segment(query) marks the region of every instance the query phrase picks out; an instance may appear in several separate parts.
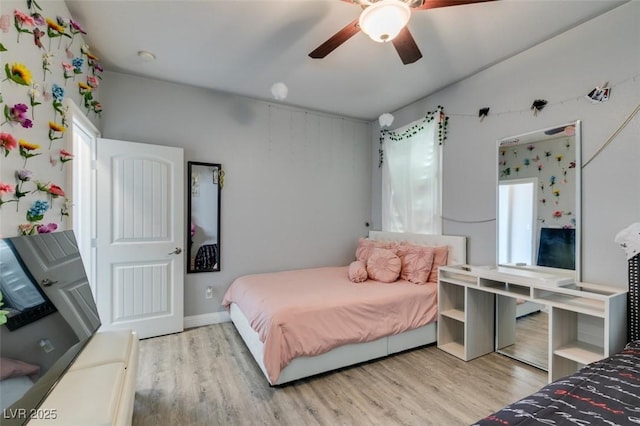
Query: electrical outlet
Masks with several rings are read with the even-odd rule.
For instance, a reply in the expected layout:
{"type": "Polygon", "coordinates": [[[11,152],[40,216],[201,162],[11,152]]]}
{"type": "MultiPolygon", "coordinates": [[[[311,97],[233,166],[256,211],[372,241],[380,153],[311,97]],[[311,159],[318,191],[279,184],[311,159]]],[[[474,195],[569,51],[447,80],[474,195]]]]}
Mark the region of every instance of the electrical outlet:
{"type": "Polygon", "coordinates": [[[212,299],[213,297],[213,291],[212,287],[207,287],[206,290],[205,295],[206,299],[212,299]]]}

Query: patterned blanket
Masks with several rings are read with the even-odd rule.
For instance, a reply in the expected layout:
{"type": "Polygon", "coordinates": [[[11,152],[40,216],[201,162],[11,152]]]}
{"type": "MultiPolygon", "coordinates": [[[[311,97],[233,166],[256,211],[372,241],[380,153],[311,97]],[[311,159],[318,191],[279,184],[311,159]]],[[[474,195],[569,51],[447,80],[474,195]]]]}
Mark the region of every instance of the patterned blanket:
{"type": "Polygon", "coordinates": [[[516,425],[520,426],[533,425],[640,425],[640,340],[628,344],[623,351],[610,357],[586,366],[574,374],[550,383],[537,392],[479,421],[473,425],[516,425]]]}

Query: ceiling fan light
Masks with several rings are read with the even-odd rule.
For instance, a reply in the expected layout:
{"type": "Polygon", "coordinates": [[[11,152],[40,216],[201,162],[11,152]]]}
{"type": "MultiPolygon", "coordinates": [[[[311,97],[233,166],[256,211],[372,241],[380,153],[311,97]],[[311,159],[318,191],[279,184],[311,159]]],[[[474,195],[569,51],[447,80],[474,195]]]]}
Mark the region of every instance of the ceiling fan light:
{"type": "Polygon", "coordinates": [[[373,40],[377,42],[387,42],[393,40],[406,25],[410,19],[411,13],[409,6],[405,3],[399,0],[380,0],[363,10],[359,18],[359,23],[361,30],[373,40]]]}

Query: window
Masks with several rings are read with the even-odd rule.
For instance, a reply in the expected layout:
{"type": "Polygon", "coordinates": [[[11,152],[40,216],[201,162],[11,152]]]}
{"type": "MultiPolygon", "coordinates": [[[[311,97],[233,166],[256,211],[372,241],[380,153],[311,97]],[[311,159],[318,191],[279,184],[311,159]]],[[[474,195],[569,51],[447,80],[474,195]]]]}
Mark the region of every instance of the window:
{"type": "Polygon", "coordinates": [[[382,227],[383,231],[437,234],[442,233],[441,216],[441,148],[440,142],[443,137],[443,125],[444,115],[438,110],[425,118],[393,131],[383,130],[381,134],[382,154],[382,227]]]}

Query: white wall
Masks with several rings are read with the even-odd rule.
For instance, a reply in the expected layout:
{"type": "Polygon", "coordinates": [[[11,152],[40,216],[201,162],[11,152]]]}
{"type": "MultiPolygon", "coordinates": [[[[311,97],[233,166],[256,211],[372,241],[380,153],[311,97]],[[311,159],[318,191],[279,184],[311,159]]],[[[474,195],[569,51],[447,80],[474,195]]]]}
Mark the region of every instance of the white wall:
{"type": "MultiPolygon", "coordinates": [[[[496,203],[496,139],[557,125],[578,119],[583,120],[583,163],[595,153],[634,110],[640,99],[640,1],[625,4],[603,15],[441,91],[394,112],[395,118],[394,127],[406,125],[442,104],[450,117],[448,138],[444,147],[444,188],[443,203],[444,233],[469,236],[469,262],[475,264],[491,264],[495,262],[495,221],[480,223],[460,223],[494,219],[496,203]],[[599,105],[591,104],[583,98],[589,89],[607,80],[613,87],[611,100],[599,105]],[[549,105],[535,117],[529,109],[533,99],[548,99],[549,105]],[[481,123],[477,116],[478,108],[491,107],[490,115],[481,123]]],[[[583,253],[582,260],[583,281],[627,287],[627,263],[623,250],[612,241],[617,232],[632,223],[640,221],[640,148],[638,138],[640,132],[639,114],[592,163],[583,169],[582,220],[583,253]]],[[[380,171],[377,166],[378,128],[375,122],[372,134],[373,153],[372,208],[373,228],[380,228],[380,171]]],[[[447,58],[423,58],[436,61],[447,58]]]]}
{"type": "Polygon", "coordinates": [[[358,237],[366,235],[371,203],[370,123],[267,103],[175,84],[110,72],[105,75],[104,92],[103,136],[109,138],[183,147],[186,160],[221,163],[226,173],[221,203],[221,272],[187,274],[185,281],[185,317],[221,311],[220,301],[232,280],[243,274],[313,266],[346,265],[353,259],[358,237]],[[214,299],[205,299],[206,286],[214,287],[214,299]]]}

